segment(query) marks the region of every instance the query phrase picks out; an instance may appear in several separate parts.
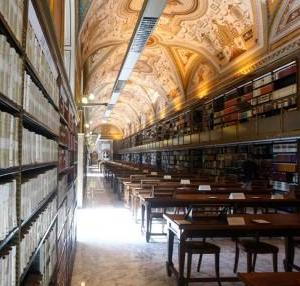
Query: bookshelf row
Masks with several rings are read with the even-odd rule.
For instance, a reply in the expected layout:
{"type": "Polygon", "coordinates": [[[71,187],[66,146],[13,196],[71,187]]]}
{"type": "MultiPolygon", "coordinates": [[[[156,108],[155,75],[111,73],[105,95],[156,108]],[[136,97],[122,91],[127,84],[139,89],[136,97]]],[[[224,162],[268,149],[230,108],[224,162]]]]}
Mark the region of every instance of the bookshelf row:
{"type": "MultiPolygon", "coordinates": [[[[40,260],[46,254],[43,254],[41,248],[46,242],[51,232],[57,226],[58,232],[47,242],[55,245],[71,243],[73,250],[75,243],[74,241],[67,242],[67,237],[71,231],[73,239],[75,239],[74,227],[74,222],[69,223],[73,218],[76,205],[76,197],[74,179],[73,175],[65,175],[64,179],[69,182],[67,187],[60,184],[57,190],[55,178],[50,173],[57,172],[57,168],[46,171],[34,177],[31,175],[22,181],[21,202],[22,200],[21,217],[18,224],[16,204],[17,196],[16,179],[8,180],[0,185],[1,197],[0,196],[1,215],[2,219],[0,227],[0,257],[9,264],[16,263],[16,253],[7,252],[19,245],[20,249],[20,266],[19,271],[16,271],[17,267],[11,268],[10,272],[0,274],[5,276],[4,281],[11,279],[18,282],[19,285],[27,285],[25,281],[31,281],[39,271],[36,266],[50,262],[48,259],[40,260]],[[51,179],[49,183],[47,177],[51,179]],[[14,256],[13,262],[11,256],[14,256]]],[[[43,280],[49,281],[50,277],[54,274],[54,266],[59,271],[58,264],[61,262],[54,258],[51,268],[53,272],[48,272],[47,276],[43,275],[45,272],[40,272],[39,278],[36,282],[43,280]]],[[[15,281],[14,284],[0,284],[1,285],[17,285],[15,281]]],[[[66,261],[66,263],[72,263],[72,261],[66,261]]],[[[47,284],[36,284],[39,285],[49,285],[47,284]]]]}
{"type": "MultiPolygon", "coordinates": [[[[296,60],[285,62],[270,70],[266,70],[258,76],[248,76],[247,80],[232,87],[224,93],[215,95],[213,99],[203,100],[189,109],[179,113],[175,116],[160,121],[122,140],[121,145],[121,149],[123,149],[146,145],[153,142],[165,141],[169,141],[170,145],[174,144],[178,138],[191,137],[195,134],[204,133],[208,133],[235,126],[241,126],[241,129],[248,124],[253,123],[261,119],[276,118],[284,113],[288,113],[291,111],[298,110],[298,94],[297,90],[298,64],[296,60]]],[[[181,142],[176,143],[181,145],[181,142]]]]}
{"type": "Polygon", "coordinates": [[[50,22],[50,11],[41,8],[41,2],[34,0],[14,0],[10,1],[0,1],[0,62],[1,66],[0,77],[0,213],[1,217],[0,228],[0,267],[7,271],[0,271],[0,285],[58,285],[56,280],[65,277],[59,281],[60,285],[69,285],[76,242],[76,227],[74,218],[76,206],[76,152],[77,148],[76,129],[77,114],[70,87],[65,77],[64,65],[61,56],[51,32],[54,28],[50,22]],[[62,252],[69,259],[62,259],[62,252]],[[61,268],[66,270],[61,274],[61,268]]]}
{"type": "Polygon", "coordinates": [[[163,170],[169,172],[178,172],[176,171],[199,173],[211,176],[220,177],[228,175],[236,177],[240,181],[245,181],[245,177],[244,170],[246,161],[254,161],[256,166],[256,179],[267,181],[271,185],[275,191],[285,192],[293,188],[298,188],[299,182],[299,153],[298,142],[297,140],[282,142],[274,142],[236,145],[191,149],[149,152],[133,153],[127,153],[121,154],[120,159],[124,161],[130,161],[138,164],[155,166],[159,170],[163,170]]]}

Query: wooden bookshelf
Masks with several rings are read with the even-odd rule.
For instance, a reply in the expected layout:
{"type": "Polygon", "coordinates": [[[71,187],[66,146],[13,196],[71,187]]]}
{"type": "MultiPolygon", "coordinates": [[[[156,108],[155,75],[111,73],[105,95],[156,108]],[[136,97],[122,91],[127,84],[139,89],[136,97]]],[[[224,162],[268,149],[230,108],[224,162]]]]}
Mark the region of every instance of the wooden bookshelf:
{"type": "MultiPolygon", "coordinates": [[[[57,221],[61,206],[58,201],[57,188],[43,198],[24,221],[20,216],[22,203],[21,198],[21,185],[24,180],[30,180],[31,176],[36,176],[50,169],[58,169],[58,158],[54,161],[36,164],[22,165],[22,154],[23,142],[22,133],[23,127],[35,133],[50,139],[57,143],[57,149],[63,148],[71,154],[69,164],[63,171],[68,178],[68,188],[65,192],[65,202],[72,193],[72,199],[69,204],[68,219],[72,222],[65,227],[66,236],[64,241],[69,259],[64,261],[65,267],[61,261],[56,260],[56,266],[52,273],[44,274],[50,277],[41,277],[55,285],[59,276],[55,272],[59,271],[59,265],[67,270],[65,274],[65,280],[59,282],[67,285],[70,281],[72,267],[66,265],[73,265],[76,237],[74,233],[76,227],[74,219],[74,211],[76,207],[75,182],[76,177],[75,170],[75,165],[77,145],[75,140],[77,121],[77,112],[64,67],[63,59],[59,50],[49,9],[45,1],[25,0],[22,13],[17,14],[23,15],[22,19],[14,17],[23,25],[13,30],[5,16],[0,10],[0,34],[6,36],[6,42],[10,44],[10,49],[14,49],[22,63],[22,70],[19,75],[22,80],[21,103],[16,103],[4,93],[0,93],[0,112],[6,112],[18,119],[17,131],[18,145],[18,162],[16,166],[0,169],[0,185],[12,178],[16,181],[16,194],[17,226],[9,231],[4,240],[0,241],[0,251],[14,247],[18,250],[14,272],[16,279],[16,286],[23,285],[27,278],[37,271],[36,266],[41,258],[39,254],[41,248],[46,240],[56,238],[51,243],[56,246],[48,254],[47,263],[55,258],[58,243],[57,221]],[[58,133],[50,128],[38,118],[23,109],[24,94],[24,77],[25,72],[29,75],[32,81],[41,92],[41,96],[50,104],[57,113],[57,126],[66,126],[68,133],[66,140],[62,142],[58,133]],[[44,220],[48,223],[43,225],[44,232],[38,242],[34,247],[33,253],[25,259],[26,265],[24,269],[20,269],[21,254],[20,249],[22,240],[37,220],[50,205],[51,221],[44,220]],[[30,22],[39,27],[35,27],[44,41],[39,43],[41,49],[44,54],[44,63],[53,73],[53,82],[49,82],[47,71],[43,66],[34,65],[29,56],[27,42],[29,19],[34,13],[37,17],[36,21],[30,22]],[[64,108],[61,112],[57,98],[62,98],[64,102],[64,108]],[[19,36],[14,35],[14,31],[19,31],[19,36]]],[[[58,170],[55,179],[57,183],[60,175],[58,170]]],[[[5,4],[10,5],[8,0],[5,4]]]]}
{"type": "Polygon", "coordinates": [[[273,158],[272,167],[273,173],[272,180],[273,188],[277,191],[286,192],[290,190],[291,186],[296,186],[299,184],[298,171],[298,146],[296,140],[291,142],[287,142],[279,143],[273,145],[273,158]]]}
{"type": "Polygon", "coordinates": [[[152,151],[186,145],[190,148],[201,146],[206,146],[218,144],[264,140],[270,138],[288,138],[292,136],[299,137],[299,126],[295,123],[300,114],[298,107],[299,98],[298,93],[298,60],[285,59],[269,67],[265,68],[230,87],[224,93],[216,94],[212,97],[208,96],[209,100],[203,99],[188,110],[181,111],[170,117],[163,119],[148,127],[120,141],[120,152],[145,151],[152,151]],[[156,129],[155,136],[139,136],[143,134],[152,134],[153,125],[156,129]]]}

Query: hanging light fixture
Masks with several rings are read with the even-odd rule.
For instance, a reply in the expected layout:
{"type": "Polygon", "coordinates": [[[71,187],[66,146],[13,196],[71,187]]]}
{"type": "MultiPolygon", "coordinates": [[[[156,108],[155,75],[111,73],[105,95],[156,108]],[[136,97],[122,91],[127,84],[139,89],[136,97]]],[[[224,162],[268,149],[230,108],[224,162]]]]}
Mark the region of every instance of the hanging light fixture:
{"type": "Polygon", "coordinates": [[[82,97],[82,101],[81,99],[82,103],[83,104],[87,104],[88,102],[88,98],[86,97],[82,97]]]}
{"type": "Polygon", "coordinates": [[[95,99],[95,95],[92,93],[91,92],[88,98],[90,100],[94,100],[95,99]]]}

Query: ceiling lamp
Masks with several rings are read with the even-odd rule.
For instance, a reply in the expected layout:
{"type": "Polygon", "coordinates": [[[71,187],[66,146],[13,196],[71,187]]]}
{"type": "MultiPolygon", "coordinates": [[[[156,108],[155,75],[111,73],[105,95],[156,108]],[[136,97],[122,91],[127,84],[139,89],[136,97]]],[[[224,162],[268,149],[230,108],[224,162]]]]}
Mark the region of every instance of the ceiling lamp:
{"type": "Polygon", "coordinates": [[[88,98],[90,100],[94,100],[95,99],[95,95],[92,93],[91,92],[88,98]]]}
{"type": "Polygon", "coordinates": [[[86,97],[82,97],[82,100],[81,100],[83,104],[87,104],[88,102],[88,98],[86,97]]]}
{"type": "Polygon", "coordinates": [[[157,24],[160,17],[168,1],[169,0],[145,0],[143,7],[140,13],[140,16],[132,36],[124,59],[113,89],[113,92],[105,114],[106,118],[110,116],[110,113],[114,105],[116,104],[121,92],[130,76],[142,52],[145,47],[148,40],[157,24]]]}

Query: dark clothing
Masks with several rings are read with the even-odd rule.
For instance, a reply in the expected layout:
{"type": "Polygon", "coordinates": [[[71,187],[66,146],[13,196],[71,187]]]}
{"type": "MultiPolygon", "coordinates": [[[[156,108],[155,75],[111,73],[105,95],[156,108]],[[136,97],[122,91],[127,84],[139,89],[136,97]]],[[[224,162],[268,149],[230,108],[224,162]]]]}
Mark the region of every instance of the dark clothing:
{"type": "Polygon", "coordinates": [[[245,160],[242,166],[244,175],[244,178],[245,182],[249,182],[253,180],[257,177],[257,165],[254,161],[250,160],[245,160]]]}

